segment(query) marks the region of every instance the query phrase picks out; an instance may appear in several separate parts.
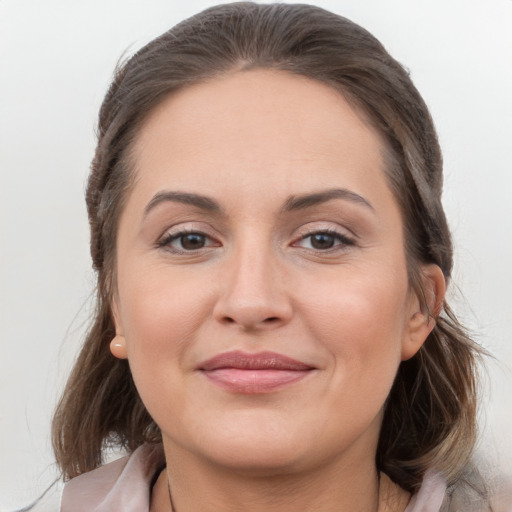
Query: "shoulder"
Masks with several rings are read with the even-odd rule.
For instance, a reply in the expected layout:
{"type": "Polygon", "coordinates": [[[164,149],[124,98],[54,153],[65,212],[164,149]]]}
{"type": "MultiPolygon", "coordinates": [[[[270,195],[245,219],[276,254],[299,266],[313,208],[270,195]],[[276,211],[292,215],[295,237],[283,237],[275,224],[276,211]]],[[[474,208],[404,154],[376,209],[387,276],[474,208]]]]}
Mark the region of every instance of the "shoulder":
{"type": "Polygon", "coordinates": [[[404,512],[480,512],[503,511],[512,512],[512,483],[502,482],[492,484],[484,478],[478,469],[472,464],[467,466],[456,482],[448,487],[443,477],[436,471],[430,470],[426,473],[419,491],[413,496],[404,512]]]}
{"type": "Polygon", "coordinates": [[[445,480],[437,471],[429,470],[425,475],[421,486],[418,492],[414,494],[404,512],[440,512],[446,493],[447,486],[445,480]]]}
{"type": "Polygon", "coordinates": [[[131,455],[122,458],[79,476],[69,481],[64,488],[62,499],[61,512],[109,512],[113,510],[138,511],[148,510],[149,505],[151,485],[156,475],[165,466],[165,459],[161,445],[153,445],[145,444],[136,449],[131,455]]]}
{"type": "Polygon", "coordinates": [[[442,512],[455,512],[462,510],[469,512],[512,512],[512,481],[494,467],[489,466],[488,461],[472,461],[464,470],[456,482],[448,488],[446,498],[442,512]]]}

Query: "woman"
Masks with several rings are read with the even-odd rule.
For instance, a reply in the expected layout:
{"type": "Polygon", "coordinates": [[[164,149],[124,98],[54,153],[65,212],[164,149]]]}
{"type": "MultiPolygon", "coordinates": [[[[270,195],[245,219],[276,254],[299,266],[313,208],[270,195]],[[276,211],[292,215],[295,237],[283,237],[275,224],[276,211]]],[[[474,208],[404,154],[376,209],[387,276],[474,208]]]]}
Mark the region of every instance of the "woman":
{"type": "Polygon", "coordinates": [[[462,484],[475,439],[475,362],[481,351],[465,334],[443,298],[453,262],[450,237],[441,203],[442,162],[434,128],[424,103],[404,70],[367,31],[344,19],[314,6],[241,3],[215,7],[187,20],[146,46],[119,69],[100,111],[99,138],[87,192],[93,262],[98,274],[98,304],[96,316],[54,419],[54,448],[65,479],[71,479],[64,492],[62,510],[148,510],[154,511],[235,510],[379,510],[444,510],[471,493],[462,484]],[[99,468],[105,446],[125,447],[131,456],[99,468]]]}

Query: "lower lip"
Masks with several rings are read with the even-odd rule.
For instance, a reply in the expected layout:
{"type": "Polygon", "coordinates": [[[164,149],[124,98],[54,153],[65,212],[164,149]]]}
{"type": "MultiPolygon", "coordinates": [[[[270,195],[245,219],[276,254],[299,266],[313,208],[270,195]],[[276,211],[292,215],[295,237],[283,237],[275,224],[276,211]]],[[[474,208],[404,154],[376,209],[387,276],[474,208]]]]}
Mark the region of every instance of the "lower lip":
{"type": "Polygon", "coordinates": [[[216,370],[203,371],[204,375],[214,384],[221,388],[232,392],[244,394],[258,394],[269,393],[297,382],[308,376],[311,370],[274,370],[276,369],[255,370],[228,368],[224,368],[216,370]]]}

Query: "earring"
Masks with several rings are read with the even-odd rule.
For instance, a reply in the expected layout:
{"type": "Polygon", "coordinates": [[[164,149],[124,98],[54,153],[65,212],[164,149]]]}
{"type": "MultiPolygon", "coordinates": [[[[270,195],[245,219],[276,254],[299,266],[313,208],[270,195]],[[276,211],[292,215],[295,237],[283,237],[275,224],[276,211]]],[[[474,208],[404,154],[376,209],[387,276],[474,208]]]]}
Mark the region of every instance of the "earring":
{"type": "Polygon", "coordinates": [[[127,359],[126,342],[124,336],[115,334],[117,335],[113,339],[110,344],[110,350],[113,355],[117,358],[122,359],[127,359]]]}

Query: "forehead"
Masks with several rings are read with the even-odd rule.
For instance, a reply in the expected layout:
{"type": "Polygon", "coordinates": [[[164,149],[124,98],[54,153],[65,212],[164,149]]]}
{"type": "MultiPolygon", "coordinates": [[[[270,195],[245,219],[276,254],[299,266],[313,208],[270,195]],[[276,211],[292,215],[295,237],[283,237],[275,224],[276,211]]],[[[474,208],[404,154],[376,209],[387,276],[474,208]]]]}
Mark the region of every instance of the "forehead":
{"type": "Polygon", "coordinates": [[[149,115],[138,136],[133,150],[139,193],[148,196],[161,188],[189,189],[192,185],[195,191],[208,194],[219,192],[228,184],[237,184],[240,190],[246,190],[253,194],[257,191],[282,191],[287,187],[289,193],[302,193],[309,190],[340,186],[348,187],[358,192],[376,181],[384,185],[382,138],[361,113],[355,110],[339,92],[324,83],[280,71],[258,69],[232,73],[182,89],[170,95],[149,115]]]}

